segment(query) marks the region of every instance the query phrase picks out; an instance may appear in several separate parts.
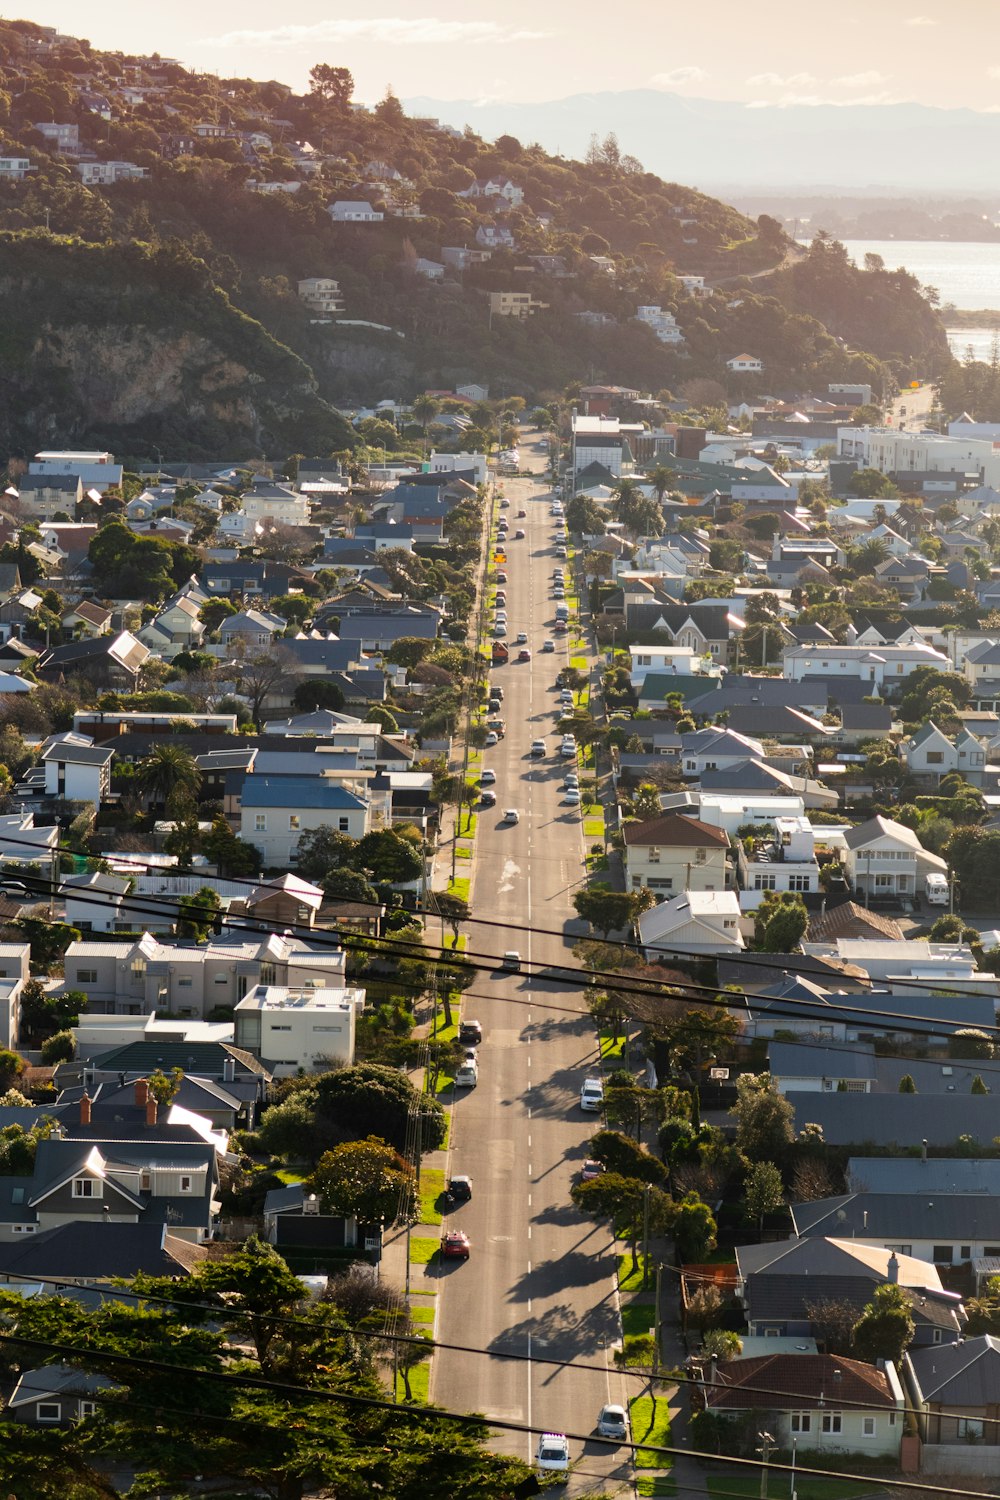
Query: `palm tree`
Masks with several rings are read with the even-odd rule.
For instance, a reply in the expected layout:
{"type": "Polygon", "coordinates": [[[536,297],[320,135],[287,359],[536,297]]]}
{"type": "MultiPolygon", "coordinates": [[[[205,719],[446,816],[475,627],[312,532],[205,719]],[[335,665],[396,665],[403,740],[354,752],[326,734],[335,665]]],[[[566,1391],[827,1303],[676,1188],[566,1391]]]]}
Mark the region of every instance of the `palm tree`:
{"type": "Polygon", "coordinates": [[[201,773],[193,756],[184,746],[166,742],[156,746],[139,764],[136,770],[134,781],[136,787],[151,805],[163,805],[172,794],[183,793],[192,799],[196,798],[201,782],[201,773]]]}
{"type": "Polygon", "coordinates": [[[424,394],[417,397],[412,404],[412,410],[414,415],[423,428],[425,446],[427,441],[427,431],[430,423],[440,410],[440,402],[430,395],[424,394]]]}
{"type": "Polygon", "coordinates": [[[658,501],[662,502],[663,498],[675,486],[676,478],[674,471],[665,465],[658,465],[648,474],[648,482],[651,486],[658,501]]]}

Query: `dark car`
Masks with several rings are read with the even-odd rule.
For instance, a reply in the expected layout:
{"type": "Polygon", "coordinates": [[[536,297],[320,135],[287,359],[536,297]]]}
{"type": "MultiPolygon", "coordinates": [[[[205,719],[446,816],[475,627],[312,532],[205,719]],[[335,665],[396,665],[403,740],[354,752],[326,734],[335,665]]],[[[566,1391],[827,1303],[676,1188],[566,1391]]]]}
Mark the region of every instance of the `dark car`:
{"type": "Polygon", "coordinates": [[[481,1023],[473,1018],[461,1021],[459,1029],[459,1041],[464,1044],[481,1045],[483,1037],[483,1031],[481,1023]]]}
{"type": "Polygon", "coordinates": [[[450,1207],[472,1200],[472,1179],[464,1174],[450,1178],[444,1198],[450,1207]]]}
{"type": "Polygon", "coordinates": [[[440,1250],[442,1258],[452,1258],[469,1259],[471,1248],[469,1238],[465,1233],[458,1231],[451,1231],[442,1236],[440,1250]]]}

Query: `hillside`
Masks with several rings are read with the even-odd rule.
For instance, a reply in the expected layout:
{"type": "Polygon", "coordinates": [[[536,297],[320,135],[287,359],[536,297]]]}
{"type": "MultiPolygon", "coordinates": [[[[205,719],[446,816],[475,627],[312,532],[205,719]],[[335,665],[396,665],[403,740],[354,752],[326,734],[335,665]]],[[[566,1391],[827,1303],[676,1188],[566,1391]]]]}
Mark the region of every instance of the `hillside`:
{"type": "Polygon", "coordinates": [[[945,366],[949,358],[942,328],[914,286],[881,287],[877,307],[832,331],[822,321],[841,291],[838,267],[819,265],[800,283],[796,250],[766,215],[756,223],[719,201],[654,176],[608,137],[575,163],[503,134],[492,144],[429,119],[408,117],[391,93],[371,110],[354,104],[347,71],[319,63],[304,97],[277,83],[194,74],[165,59],[106,53],[28,22],[0,22],[0,155],[13,165],[0,175],[0,323],[25,366],[0,431],[6,445],[94,441],[149,458],[157,446],[180,452],[342,449],[351,437],[328,404],[355,405],[469,381],[538,398],[584,376],[655,390],[678,388],[696,376],[727,381],[726,359],[747,350],[765,359],[768,389],[783,390],[835,379],[891,380],[945,366]],[[344,308],[326,316],[301,301],[297,283],[308,276],[338,280],[344,308]],[[684,342],[667,344],[634,315],[645,304],[674,315],[684,342]],[[490,293],[530,293],[537,307],[530,320],[492,314],[490,293]],[[375,222],[335,222],[329,209],[338,201],[361,202],[375,222]],[[681,276],[703,277],[718,290],[707,298],[684,286],[681,276]]]}

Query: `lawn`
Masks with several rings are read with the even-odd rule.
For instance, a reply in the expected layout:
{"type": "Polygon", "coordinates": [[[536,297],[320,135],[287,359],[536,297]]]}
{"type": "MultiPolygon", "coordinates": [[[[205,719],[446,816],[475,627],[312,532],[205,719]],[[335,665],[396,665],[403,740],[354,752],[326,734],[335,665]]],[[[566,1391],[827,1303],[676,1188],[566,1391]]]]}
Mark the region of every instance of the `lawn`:
{"type": "Polygon", "coordinates": [[[410,1317],[412,1322],[416,1324],[432,1324],[434,1320],[435,1310],[434,1306],[428,1307],[418,1307],[410,1306],[410,1317]]]}
{"type": "Polygon", "coordinates": [[[447,1151],[449,1143],[451,1118],[451,1111],[449,1107],[444,1106],[445,1128],[444,1137],[439,1148],[442,1151],[447,1151]]]}
{"type": "MultiPolygon", "coordinates": [[[[854,1500],[873,1492],[871,1483],[831,1480],[797,1475],[795,1485],[798,1500],[854,1500]]],[[[760,1497],[760,1478],[739,1475],[707,1477],[706,1484],[712,1500],[727,1500],[731,1497],[760,1497]]],[[[769,1500],[785,1500],[789,1493],[789,1475],[768,1475],[766,1494],[769,1500]]]]}
{"type": "Polygon", "coordinates": [[[448,881],[447,892],[460,898],[468,903],[470,897],[471,881],[470,877],[458,876],[448,881]]]}
{"type": "Polygon", "coordinates": [[[609,1031],[601,1031],[600,1036],[600,1054],[601,1060],[618,1060],[622,1059],[625,1043],[625,1037],[623,1033],[616,1041],[614,1034],[609,1031]]]}
{"type": "Polygon", "coordinates": [[[441,1225],[443,1216],[436,1202],[444,1190],[445,1176],[443,1169],[422,1167],[420,1176],[419,1199],[420,1223],[430,1225],[441,1225]]]}
{"type": "MultiPolygon", "coordinates": [[[[650,1395],[635,1397],[629,1403],[633,1441],[639,1443],[646,1441],[655,1445],[669,1445],[671,1437],[671,1427],[668,1401],[664,1392],[656,1400],[650,1395]]],[[[637,1469],[666,1469],[671,1467],[672,1457],[668,1455],[637,1447],[634,1454],[634,1464],[637,1469]]]]}
{"type": "Polygon", "coordinates": [[[411,1235],[409,1260],[413,1265],[429,1265],[439,1253],[439,1239],[411,1235]]]}
{"type": "Polygon", "coordinates": [[[468,940],[465,934],[460,935],[456,941],[454,933],[447,933],[442,946],[444,949],[453,950],[464,952],[467,947],[468,940]]]}
{"type": "MultiPolygon", "coordinates": [[[[409,1379],[411,1395],[410,1400],[414,1403],[427,1404],[429,1400],[429,1388],[430,1364],[429,1359],[409,1371],[409,1379]]],[[[397,1373],[396,1384],[396,1395],[398,1401],[405,1402],[405,1387],[402,1377],[397,1373]]]]}
{"type": "Polygon", "coordinates": [[[664,1497],[673,1496],[677,1493],[675,1482],[671,1477],[665,1475],[643,1474],[636,1477],[636,1489],[639,1497],[664,1497]]]}
{"type": "Polygon", "coordinates": [[[456,850],[456,858],[459,860],[471,860],[473,851],[471,846],[459,844],[456,850]]]}
{"type": "Polygon", "coordinates": [[[463,838],[474,839],[476,832],[478,820],[478,814],[468,809],[463,809],[463,814],[460,826],[460,833],[463,838]]]}
{"type": "Polygon", "coordinates": [[[452,1091],[454,1087],[454,1073],[443,1070],[438,1075],[436,1090],[438,1096],[452,1091]]]}
{"type": "Polygon", "coordinates": [[[300,1173],[290,1169],[282,1169],[276,1170],[275,1174],[285,1185],[293,1185],[305,1181],[305,1177],[300,1173]]]}
{"type": "Polygon", "coordinates": [[[447,1042],[452,1041],[458,1036],[458,1002],[453,998],[452,1003],[452,1022],[450,1026],[446,1026],[444,1022],[444,1011],[440,1001],[435,1009],[438,1023],[436,1029],[432,1029],[433,1039],[439,1042],[447,1042]]]}
{"type": "MultiPolygon", "coordinates": [[[[619,1289],[622,1294],[639,1292],[643,1289],[642,1278],[643,1254],[640,1250],[638,1257],[638,1270],[634,1275],[631,1270],[632,1254],[626,1253],[618,1256],[618,1279],[619,1289]]],[[[651,1264],[647,1289],[652,1286],[654,1278],[651,1264]]]]}
{"type": "Polygon", "coordinates": [[[652,1301],[637,1300],[622,1304],[621,1310],[623,1334],[627,1337],[647,1335],[654,1326],[654,1305],[652,1301]]]}
{"type": "Polygon", "coordinates": [[[583,822],[583,827],[584,837],[590,839],[603,839],[605,828],[603,816],[599,819],[591,818],[585,818],[583,822]]]}
{"type": "Polygon", "coordinates": [[[586,656],[580,655],[575,655],[570,658],[570,666],[581,671],[588,671],[588,661],[586,656]]]}

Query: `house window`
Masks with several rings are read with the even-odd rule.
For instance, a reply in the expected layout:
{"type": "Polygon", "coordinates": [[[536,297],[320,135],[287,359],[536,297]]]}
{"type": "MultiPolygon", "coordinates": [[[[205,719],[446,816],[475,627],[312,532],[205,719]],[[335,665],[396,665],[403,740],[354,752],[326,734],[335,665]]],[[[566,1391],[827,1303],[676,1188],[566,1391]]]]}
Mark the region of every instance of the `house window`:
{"type": "Polygon", "coordinates": [[[224,985],[228,983],[228,977],[227,973],[223,972],[214,974],[213,984],[218,985],[224,985]]]}
{"type": "Polygon", "coordinates": [[[188,1193],[192,1191],[192,1177],[189,1175],[182,1175],[180,1178],[180,1182],[179,1191],[183,1193],[188,1193]]]}
{"type": "Polygon", "coordinates": [[[926,762],[929,764],[943,764],[943,752],[939,751],[926,752],[926,762]]]}
{"type": "Polygon", "coordinates": [[[98,978],[97,971],[92,969],[77,969],[76,974],[76,981],[79,983],[96,983],[98,978]]]}
{"type": "Polygon", "coordinates": [[[776,877],[773,873],[763,874],[757,873],[754,878],[754,890],[774,890],[776,887],[776,877]]]}
{"type": "Polygon", "coordinates": [[[73,1197],[82,1199],[97,1198],[101,1196],[101,1184],[93,1179],[85,1178],[73,1180],[73,1197]]]}
{"type": "Polygon", "coordinates": [[[647,858],[649,863],[660,863],[660,851],[658,847],[653,846],[649,846],[647,853],[647,858]]]}
{"type": "Polygon", "coordinates": [[[875,1418],[872,1416],[864,1416],[862,1420],[862,1435],[866,1437],[871,1437],[875,1435],[875,1418]]]}
{"type": "Polygon", "coordinates": [[[338,824],[340,832],[349,832],[349,819],[346,817],[341,817],[338,824]]]}
{"type": "Polygon", "coordinates": [[[672,878],[661,878],[650,878],[648,881],[648,888],[652,890],[663,890],[668,891],[673,889],[673,882],[672,878]]]}
{"type": "Polygon", "coordinates": [[[957,1421],[957,1435],[960,1440],[971,1441],[977,1441],[982,1440],[984,1433],[984,1420],[968,1417],[960,1417],[957,1421]]]}
{"type": "Polygon", "coordinates": [[[140,1175],[140,1191],[149,1193],[152,1189],[152,1173],[148,1170],[143,1170],[140,1175]]]}
{"type": "Polygon", "coordinates": [[[939,1344],[943,1341],[942,1329],[934,1329],[932,1335],[932,1343],[939,1344]]]}
{"type": "Polygon", "coordinates": [[[138,958],[131,963],[131,973],[133,980],[138,981],[144,980],[147,967],[146,960],[142,958],[138,958]]]}
{"type": "Polygon", "coordinates": [[[807,1413],[791,1413],[791,1431],[796,1434],[809,1433],[811,1430],[811,1414],[807,1413]]]}
{"type": "Polygon", "coordinates": [[[700,864],[705,864],[707,856],[705,849],[697,849],[695,853],[695,863],[700,864]]]}
{"type": "Polygon", "coordinates": [[[274,964],[269,962],[261,963],[260,974],[260,983],[263,985],[271,985],[275,984],[276,978],[276,968],[274,964]]]}
{"type": "Polygon", "coordinates": [[[267,821],[266,814],[259,813],[254,815],[254,831],[259,832],[263,832],[267,830],[267,821]]]}
{"type": "Polygon", "coordinates": [[[38,1422],[50,1423],[61,1421],[61,1403],[57,1402],[39,1402],[37,1408],[38,1422]]]}
{"type": "Polygon", "coordinates": [[[96,1414],[96,1402],[88,1400],[80,1400],[78,1412],[80,1420],[92,1417],[96,1414]]]}
{"type": "Polygon", "coordinates": [[[300,815],[296,813],[289,814],[289,831],[300,831],[301,825],[300,815]]]}
{"type": "Polygon", "coordinates": [[[811,885],[811,877],[808,875],[790,875],[788,883],[788,887],[789,891],[802,891],[809,892],[811,885]]]}
{"type": "Polygon", "coordinates": [[[949,1244],[939,1244],[933,1246],[932,1260],[936,1263],[945,1263],[950,1264],[953,1259],[953,1246],[949,1244]]]}
{"type": "Polygon", "coordinates": [[[995,1257],[1000,1258],[1000,1246],[994,1246],[986,1245],[984,1248],[983,1253],[985,1257],[995,1257]]]}
{"type": "Polygon", "coordinates": [[[193,984],[192,976],[187,976],[185,977],[179,977],[177,981],[178,988],[191,988],[193,984]]]}
{"type": "Polygon", "coordinates": [[[822,1419],[822,1430],[824,1434],[840,1434],[842,1431],[842,1414],[838,1413],[824,1413],[822,1419]]]}
{"type": "Polygon", "coordinates": [[[971,1258],[971,1247],[968,1245],[962,1245],[960,1248],[960,1260],[967,1261],[971,1258]]]}

